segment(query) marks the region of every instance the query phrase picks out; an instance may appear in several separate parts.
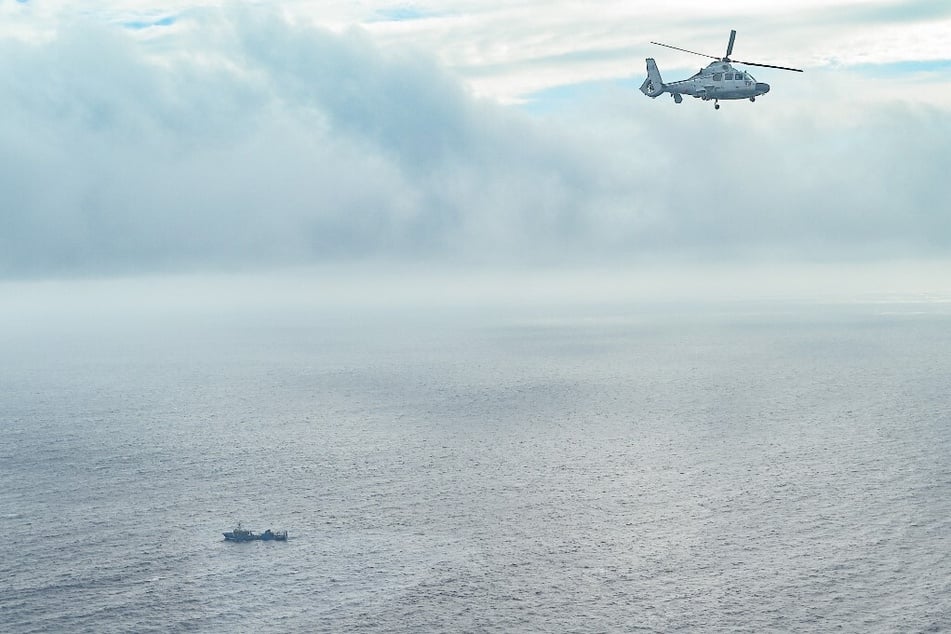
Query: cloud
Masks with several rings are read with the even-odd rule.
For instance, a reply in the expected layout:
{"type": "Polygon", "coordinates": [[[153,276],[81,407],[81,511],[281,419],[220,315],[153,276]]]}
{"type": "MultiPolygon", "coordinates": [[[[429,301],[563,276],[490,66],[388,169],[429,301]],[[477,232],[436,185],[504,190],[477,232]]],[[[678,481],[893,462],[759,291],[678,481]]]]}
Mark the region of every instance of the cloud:
{"type": "Polygon", "coordinates": [[[143,20],[130,20],[123,23],[124,27],[137,30],[144,29],[148,29],[154,27],[163,27],[175,25],[176,18],[173,16],[165,16],[165,17],[143,20]]]}
{"type": "Polygon", "coordinates": [[[882,99],[870,102],[842,87],[843,75],[816,77],[812,95],[791,81],[757,104],[730,103],[717,113],[707,104],[647,100],[631,85],[608,84],[539,115],[477,98],[431,54],[412,47],[382,46],[375,35],[359,28],[332,32],[256,9],[181,13],[160,40],[136,38],[137,31],[83,22],[42,41],[0,41],[0,187],[0,275],[5,278],[269,267],[373,260],[443,264],[518,265],[761,258],[789,260],[855,260],[950,255],[951,229],[942,210],[943,168],[951,158],[951,115],[940,107],[882,99]]]}

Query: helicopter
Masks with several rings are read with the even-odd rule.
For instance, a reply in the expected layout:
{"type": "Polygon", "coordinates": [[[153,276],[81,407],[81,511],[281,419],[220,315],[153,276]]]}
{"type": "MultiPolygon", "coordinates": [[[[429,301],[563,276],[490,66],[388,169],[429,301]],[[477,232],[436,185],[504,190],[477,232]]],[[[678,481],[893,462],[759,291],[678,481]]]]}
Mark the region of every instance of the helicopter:
{"type": "Polygon", "coordinates": [[[731,30],[725,57],[718,57],[652,41],[653,44],[705,57],[716,59],[690,78],[664,84],[654,58],[646,58],[648,76],[639,89],[646,95],[654,99],[665,92],[670,94],[676,103],[682,103],[684,94],[707,101],[713,100],[715,110],[720,108],[719,100],[749,99],[753,103],[757,96],[765,95],[770,89],[769,83],[757,82],[749,73],[733,67],[732,63],[798,72],[804,72],[800,69],[730,59],[736,35],[736,30],[731,30]]]}

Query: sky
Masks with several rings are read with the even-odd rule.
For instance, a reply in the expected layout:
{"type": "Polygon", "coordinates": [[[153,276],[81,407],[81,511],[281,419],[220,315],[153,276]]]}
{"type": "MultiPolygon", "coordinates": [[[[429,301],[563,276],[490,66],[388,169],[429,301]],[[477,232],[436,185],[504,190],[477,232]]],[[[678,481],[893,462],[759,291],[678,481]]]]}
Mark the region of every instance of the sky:
{"type": "Polygon", "coordinates": [[[892,262],[923,262],[933,271],[951,259],[951,224],[946,183],[951,157],[951,4],[938,1],[805,0],[767,4],[750,0],[645,2],[481,1],[394,3],[375,0],[251,2],[0,0],[0,280],[9,282],[137,275],[272,271],[298,267],[536,270],[780,266],[886,267],[892,262]],[[803,68],[803,74],[751,67],[773,90],[755,102],[724,102],[719,112],[700,100],[648,99],[639,92],[646,57],[655,57],[665,80],[684,78],[706,63],[703,58],[649,44],[653,40],[719,56],[732,28],[738,31],[733,58],[803,68]]]}

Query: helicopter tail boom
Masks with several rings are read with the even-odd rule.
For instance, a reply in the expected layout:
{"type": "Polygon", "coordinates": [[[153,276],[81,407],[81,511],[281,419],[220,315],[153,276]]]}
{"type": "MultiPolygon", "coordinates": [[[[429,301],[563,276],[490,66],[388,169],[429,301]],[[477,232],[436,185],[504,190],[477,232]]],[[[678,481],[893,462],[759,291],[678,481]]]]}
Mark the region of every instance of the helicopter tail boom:
{"type": "Polygon", "coordinates": [[[650,97],[655,98],[665,92],[665,88],[658,68],[653,58],[647,58],[646,63],[648,76],[640,88],[641,92],[650,97]]]}

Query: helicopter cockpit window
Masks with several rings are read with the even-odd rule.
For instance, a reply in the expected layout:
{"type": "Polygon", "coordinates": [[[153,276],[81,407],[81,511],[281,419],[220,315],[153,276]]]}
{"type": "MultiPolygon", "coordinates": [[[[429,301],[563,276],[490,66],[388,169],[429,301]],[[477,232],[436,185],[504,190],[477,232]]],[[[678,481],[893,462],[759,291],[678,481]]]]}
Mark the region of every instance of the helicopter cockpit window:
{"type": "Polygon", "coordinates": [[[723,73],[715,73],[713,76],[713,80],[716,81],[722,81],[723,77],[723,73]]]}

